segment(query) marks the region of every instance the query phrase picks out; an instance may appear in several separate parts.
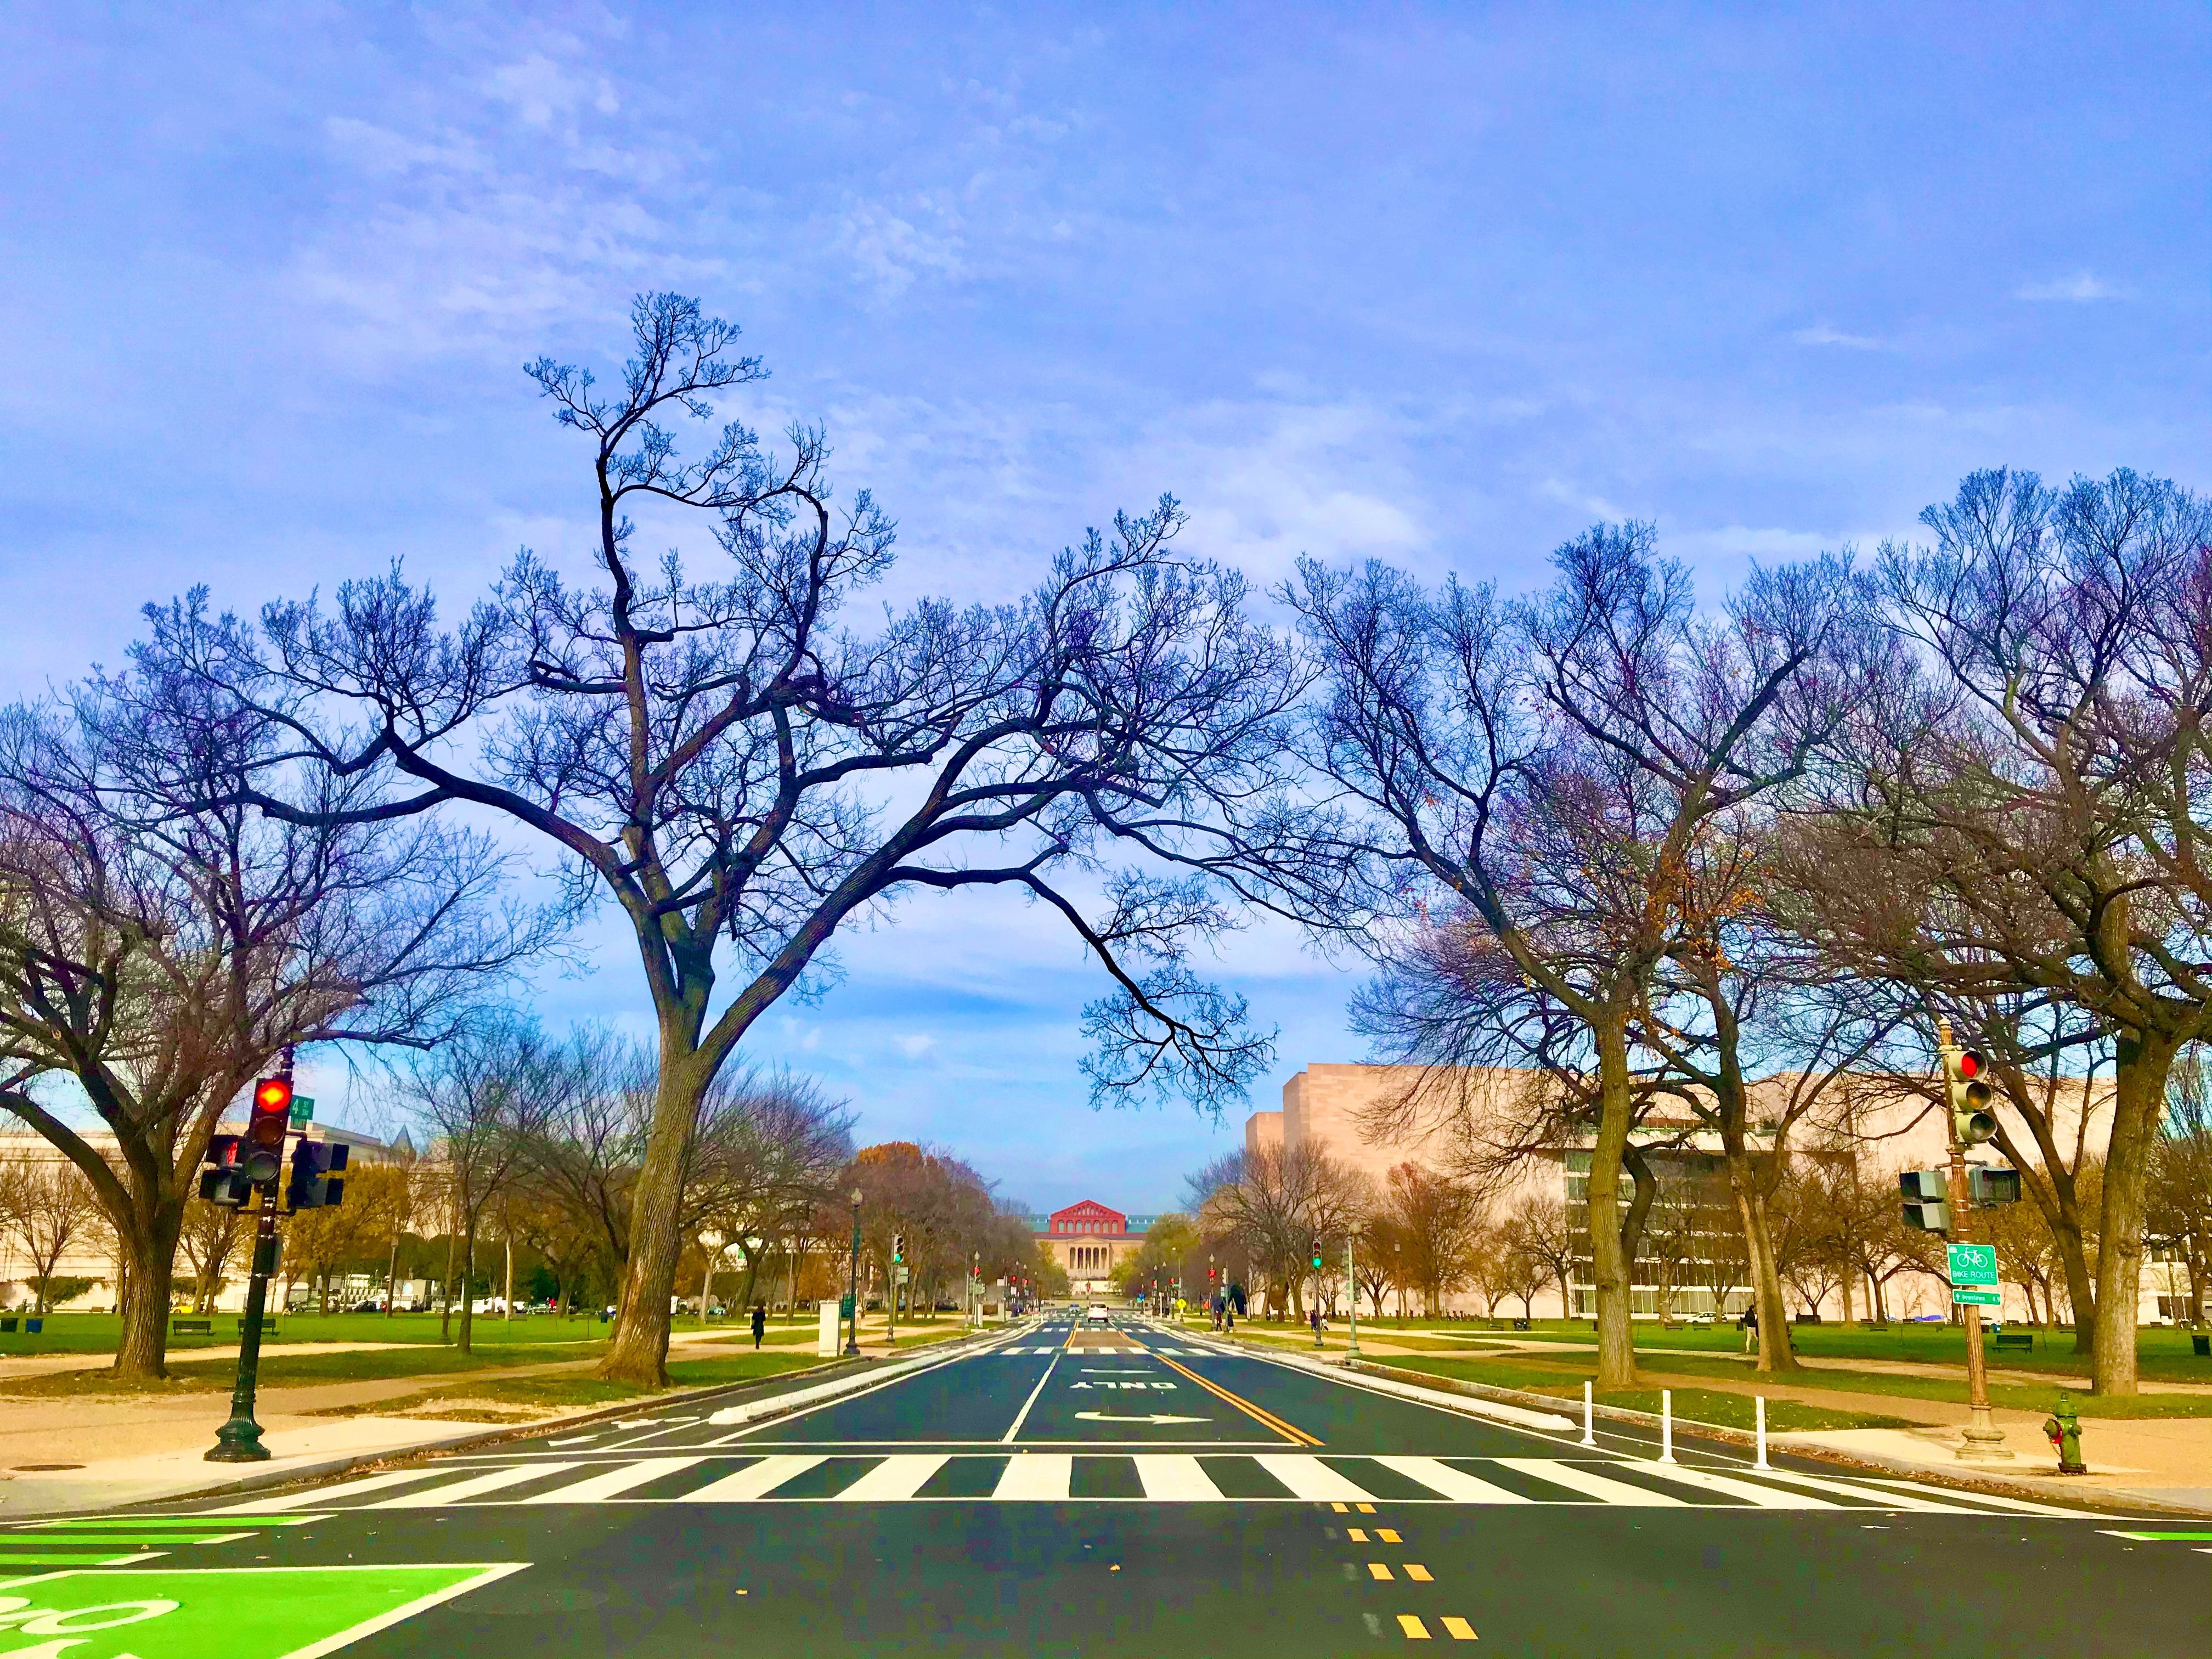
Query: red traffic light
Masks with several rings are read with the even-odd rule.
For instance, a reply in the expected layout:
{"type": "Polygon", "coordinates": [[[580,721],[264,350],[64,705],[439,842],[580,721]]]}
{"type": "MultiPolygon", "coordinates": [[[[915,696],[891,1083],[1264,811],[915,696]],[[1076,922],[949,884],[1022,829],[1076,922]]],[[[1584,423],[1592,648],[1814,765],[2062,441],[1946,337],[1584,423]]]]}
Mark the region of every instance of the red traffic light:
{"type": "Polygon", "coordinates": [[[1960,1053],[1958,1060],[1959,1073],[1962,1079],[1972,1079],[1979,1074],[1985,1066],[1983,1058],[1977,1051],[1966,1050],[1960,1053]]]}
{"type": "Polygon", "coordinates": [[[293,1085],[289,1080],[283,1078],[270,1078],[260,1080],[256,1085],[253,1099],[257,1114],[288,1113],[293,1097],[293,1085]]]}

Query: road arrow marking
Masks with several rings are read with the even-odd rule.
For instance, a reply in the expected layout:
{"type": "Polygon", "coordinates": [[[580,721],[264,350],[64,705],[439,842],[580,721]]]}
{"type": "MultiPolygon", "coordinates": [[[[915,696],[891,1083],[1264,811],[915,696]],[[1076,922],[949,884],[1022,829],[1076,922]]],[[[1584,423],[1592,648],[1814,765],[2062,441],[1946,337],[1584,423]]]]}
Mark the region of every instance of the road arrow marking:
{"type": "Polygon", "coordinates": [[[1079,1419],[1105,1422],[1144,1423],[1158,1425],[1200,1423],[1209,1421],[1209,1418],[1156,1414],[1146,1416],[1120,1416],[1097,1412],[1085,1411],[1074,1413],[1079,1419]]]}

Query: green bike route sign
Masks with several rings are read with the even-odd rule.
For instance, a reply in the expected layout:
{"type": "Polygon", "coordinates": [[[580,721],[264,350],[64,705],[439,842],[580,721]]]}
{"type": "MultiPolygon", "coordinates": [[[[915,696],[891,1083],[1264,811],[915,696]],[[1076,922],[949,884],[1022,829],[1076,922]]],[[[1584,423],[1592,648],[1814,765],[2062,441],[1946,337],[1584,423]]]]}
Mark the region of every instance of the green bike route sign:
{"type": "Polygon", "coordinates": [[[0,1659],[315,1659],[521,1569],[526,1562],[426,1565],[173,1569],[72,1570],[0,1580],[0,1659]]]}
{"type": "Polygon", "coordinates": [[[1953,1286],[1995,1287],[1999,1284],[1995,1246],[1954,1243],[1948,1245],[1948,1280],[1953,1286]]]}

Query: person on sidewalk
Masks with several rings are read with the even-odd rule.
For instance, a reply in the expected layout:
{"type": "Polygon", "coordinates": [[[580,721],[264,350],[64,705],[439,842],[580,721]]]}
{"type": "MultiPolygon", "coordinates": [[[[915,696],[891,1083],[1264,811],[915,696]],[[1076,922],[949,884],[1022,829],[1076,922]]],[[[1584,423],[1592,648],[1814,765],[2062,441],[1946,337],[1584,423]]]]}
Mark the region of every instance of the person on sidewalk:
{"type": "Polygon", "coordinates": [[[1751,1352],[1757,1347],[1759,1337],[1759,1325],[1756,1304],[1747,1306],[1741,1320],[1745,1332],[1745,1352],[1751,1352]]]}
{"type": "Polygon", "coordinates": [[[753,1307],[750,1316],[750,1328],[757,1352],[760,1350],[763,1341],[766,1320],[764,1304],[757,1301],[753,1307]]]}

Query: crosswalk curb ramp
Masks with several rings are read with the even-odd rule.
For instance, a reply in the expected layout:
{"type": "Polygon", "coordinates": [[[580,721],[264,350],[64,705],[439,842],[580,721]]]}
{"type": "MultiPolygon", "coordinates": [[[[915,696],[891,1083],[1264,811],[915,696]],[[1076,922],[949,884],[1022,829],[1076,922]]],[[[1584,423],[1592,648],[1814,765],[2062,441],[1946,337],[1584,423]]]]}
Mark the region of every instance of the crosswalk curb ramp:
{"type": "Polygon", "coordinates": [[[700,1452],[612,1461],[575,1457],[492,1464],[455,1462],[382,1474],[237,1508],[254,1512],[614,1504],[1012,1502],[1398,1503],[1503,1506],[1548,1504],[1651,1510],[1724,1509],[1747,1512],[1852,1510],[2109,1520],[2089,1512],[1970,1492],[1899,1490],[1893,1483],[1775,1471],[1760,1473],[1609,1458],[1328,1455],[1301,1452],[1183,1452],[1091,1453],[1039,1449],[1032,1452],[788,1453],[762,1455],[700,1452]]]}

